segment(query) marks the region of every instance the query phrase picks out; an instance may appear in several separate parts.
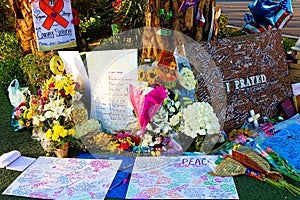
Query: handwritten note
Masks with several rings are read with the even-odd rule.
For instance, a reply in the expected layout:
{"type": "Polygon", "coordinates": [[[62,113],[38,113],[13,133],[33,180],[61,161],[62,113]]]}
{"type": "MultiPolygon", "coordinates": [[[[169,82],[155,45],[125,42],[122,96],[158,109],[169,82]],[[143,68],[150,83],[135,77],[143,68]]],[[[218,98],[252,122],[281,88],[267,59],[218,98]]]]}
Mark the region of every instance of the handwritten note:
{"type": "Polygon", "coordinates": [[[54,1],[44,0],[36,0],[31,3],[32,7],[32,11],[38,50],[41,51],[47,51],[51,50],[67,48],[76,46],[76,38],[74,26],[71,22],[73,18],[71,4],[71,0],[58,0],[54,1]]]}
{"type": "Polygon", "coordinates": [[[67,158],[59,159],[61,158],[47,157],[39,157],[36,161],[13,182],[2,194],[33,198],[52,199],[59,199],[63,200],[68,199],[104,199],[109,188],[118,169],[121,164],[120,160],[83,159],[67,158]]]}
{"type": "Polygon", "coordinates": [[[133,113],[133,108],[130,101],[129,90],[129,85],[134,84],[137,80],[137,50],[115,50],[111,51],[103,51],[87,52],[87,61],[90,80],[91,88],[91,118],[95,118],[100,120],[104,129],[109,130],[116,130],[125,129],[129,122],[133,121],[135,119],[133,113]]]}
{"type": "Polygon", "coordinates": [[[218,177],[212,176],[206,173],[213,171],[217,157],[218,156],[184,156],[180,157],[137,157],[135,163],[126,196],[129,199],[239,199],[238,194],[232,177],[218,177]]]}

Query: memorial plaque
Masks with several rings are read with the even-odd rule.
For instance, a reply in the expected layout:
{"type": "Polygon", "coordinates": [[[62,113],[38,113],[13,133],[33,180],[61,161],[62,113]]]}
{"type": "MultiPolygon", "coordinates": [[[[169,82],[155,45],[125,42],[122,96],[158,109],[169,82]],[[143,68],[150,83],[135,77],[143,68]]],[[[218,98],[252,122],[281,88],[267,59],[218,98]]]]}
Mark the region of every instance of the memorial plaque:
{"type": "Polygon", "coordinates": [[[278,105],[292,95],[291,83],[288,71],[288,67],[285,61],[285,54],[282,39],[281,31],[273,31],[264,33],[247,35],[206,42],[199,45],[191,45],[188,49],[188,53],[191,63],[197,63],[194,67],[199,82],[196,94],[198,101],[206,101],[211,103],[220,119],[225,121],[223,129],[229,131],[235,128],[239,128],[245,121],[249,115],[249,111],[253,109],[256,113],[260,113],[260,116],[273,117],[279,114],[278,105]]]}

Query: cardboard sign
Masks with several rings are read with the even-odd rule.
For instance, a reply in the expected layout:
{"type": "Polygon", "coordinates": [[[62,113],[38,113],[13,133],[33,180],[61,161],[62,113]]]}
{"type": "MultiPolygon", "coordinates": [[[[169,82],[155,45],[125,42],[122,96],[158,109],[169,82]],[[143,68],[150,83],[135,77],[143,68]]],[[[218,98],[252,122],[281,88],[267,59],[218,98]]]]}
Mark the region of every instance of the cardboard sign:
{"type": "Polygon", "coordinates": [[[97,51],[89,52],[86,55],[91,88],[91,118],[99,119],[101,122],[102,128],[107,131],[114,131],[125,130],[129,123],[135,120],[133,113],[133,108],[130,100],[129,85],[137,82],[137,51],[135,48],[130,50],[97,51]]]}
{"type": "Polygon", "coordinates": [[[74,25],[70,22],[73,18],[71,4],[71,0],[34,0],[31,4],[36,37],[39,52],[40,51],[47,51],[51,50],[67,48],[76,46],[76,39],[74,25]]]}
{"type": "Polygon", "coordinates": [[[278,114],[278,105],[288,98],[292,96],[291,84],[288,72],[288,67],[285,61],[285,53],[283,47],[281,32],[277,31],[273,31],[260,34],[247,35],[224,39],[217,41],[212,41],[192,46],[188,50],[187,55],[191,55],[189,59],[194,66],[199,82],[196,94],[198,101],[203,101],[210,102],[214,108],[220,120],[225,121],[223,130],[230,131],[235,128],[239,128],[249,116],[249,111],[253,110],[262,116],[273,117],[278,114]]]}

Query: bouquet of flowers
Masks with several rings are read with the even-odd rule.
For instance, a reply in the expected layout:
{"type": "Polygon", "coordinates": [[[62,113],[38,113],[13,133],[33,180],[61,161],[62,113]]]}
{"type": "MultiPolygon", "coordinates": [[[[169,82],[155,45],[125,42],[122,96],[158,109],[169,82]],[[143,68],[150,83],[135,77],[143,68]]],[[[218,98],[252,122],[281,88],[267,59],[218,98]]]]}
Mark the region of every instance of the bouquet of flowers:
{"type": "Polygon", "coordinates": [[[221,142],[220,125],[217,117],[209,103],[203,102],[197,102],[186,104],[180,101],[179,100],[178,94],[175,94],[169,90],[168,95],[158,113],[154,116],[152,120],[147,127],[149,131],[152,131],[157,134],[158,133],[167,134],[173,133],[173,137],[178,138],[176,139],[180,140],[181,145],[185,145],[189,146],[191,142],[195,139],[195,150],[200,151],[207,151],[201,146],[206,136],[213,147],[217,142],[221,142]]]}
{"type": "Polygon", "coordinates": [[[18,121],[19,129],[21,129],[25,127],[29,127],[32,126],[32,121],[33,109],[31,108],[33,104],[30,98],[30,93],[28,90],[27,92],[23,94],[23,100],[14,110],[14,119],[17,119],[18,121]]]}
{"type": "Polygon", "coordinates": [[[21,125],[33,128],[33,132],[32,138],[41,142],[42,146],[46,151],[51,152],[56,149],[65,147],[75,141],[75,134],[76,132],[74,126],[79,123],[84,122],[88,119],[87,112],[83,104],[80,100],[82,95],[79,91],[80,87],[71,74],[64,73],[64,66],[62,60],[57,56],[53,56],[50,62],[50,68],[53,74],[38,91],[37,95],[31,95],[30,93],[26,95],[24,101],[15,110],[15,116],[21,125]]]}
{"type": "Polygon", "coordinates": [[[78,83],[73,80],[72,75],[66,74],[62,75],[53,75],[47,80],[42,89],[38,90],[37,103],[38,112],[33,116],[32,115],[34,129],[42,130],[45,134],[46,138],[55,148],[63,145],[72,142],[75,132],[74,125],[75,125],[74,120],[72,114],[74,110],[74,104],[80,100],[81,94],[77,91],[79,87],[78,83]]]}

